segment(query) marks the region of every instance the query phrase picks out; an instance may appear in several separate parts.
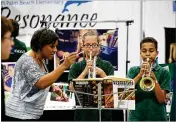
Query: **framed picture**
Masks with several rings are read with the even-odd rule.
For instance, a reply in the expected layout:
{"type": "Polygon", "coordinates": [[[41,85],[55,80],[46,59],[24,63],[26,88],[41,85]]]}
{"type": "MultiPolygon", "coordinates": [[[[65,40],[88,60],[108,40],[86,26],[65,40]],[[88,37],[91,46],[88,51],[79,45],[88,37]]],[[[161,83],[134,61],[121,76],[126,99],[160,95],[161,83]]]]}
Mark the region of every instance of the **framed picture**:
{"type": "Polygon", "coordinates": [[[3,67],[4,71],[3,69],[4,73],[4,85],[5,99],[6,100],[8,96],[9,96],[11,91],[12,79],[14,75],[15,62],[2,62],[3,67]]]}
{"type": "Polygon", "coordinates": [[[45,107],[44,109],[47,110],[58,110],[73,109],[73,108],[75,105],[75,99],[74,94],[67,90],[69,90],[69,85],[66,83],[54,83],[51,87],[46,100],[45,107]]]}
{"type": "MultiPolygon", "coordinates": [[[[54,65],[55,67],[59,64],[63,62],[64,56],[72,52],[77,52],[79,55],[77,62],[81,61],[83,58],[83,54],[80,54],[81,50],[82,38],[82,36],[88,31],[92,29],[84,29],[76,30],[72,29],[68,30],[62,30],[56,29],[55,32],[59,35],[60,39],[59,40],[57,49],[58,49],[57,53],[56,53],[54,65]]],[[[100,41],[101,51],[99,55],[101,59],[109,61],[114,67],[115,70],[118,70],[118,41],[118,28],[116,29],[97,29],[93,31],[97,31],[100,41]]]]}
{"type": "Polygon", "coordinates": [[[10,90],[12,83],[12,78],[14,74],[15,62],[3,62],[5,63],[1,63],[3,64],[4,74],[5,89],[5,91],[11,92],[8,90],[10,90]]]}

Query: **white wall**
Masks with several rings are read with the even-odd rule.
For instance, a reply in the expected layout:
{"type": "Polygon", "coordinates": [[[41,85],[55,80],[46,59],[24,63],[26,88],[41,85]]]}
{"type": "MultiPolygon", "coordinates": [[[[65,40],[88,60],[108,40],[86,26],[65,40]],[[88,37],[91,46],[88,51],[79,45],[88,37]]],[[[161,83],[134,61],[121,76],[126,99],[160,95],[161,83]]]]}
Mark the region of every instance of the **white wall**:
{"type": "MultiPolygon", "coordinates": [[[[145,33],[145,37],[150,36],[155,38],[158,42],[158,52],[159,50],[158,61],[160,63],[165,63],[165,34],[164,27],[170,27],[172,28],[176,27],[176,12],[173,12],[173,6],[172,1],[141,1],[143,2],[137,1],[130,2],[124,1],[117,1],[116,6],[117,4],[120,6],[117,6],[119,12],[116,15],[123,19],[123,18],[134,19],[134,23],[133,24],[129,26],[129,39],[128,54],[128,58],[130,62],[128,66],[128,69],[132,66],[141,64],[140,54],[139,53],[140,49],[139,44],[141,40],[142,34],[142,29],[145,33]],[[141,16],[141,12],[142,10],[142,14],[141,16]]],[[[125,35],[125,30],[124,27],[120,33],[119,31],[119,70],[117,73],[117,75],[125,76],[125,63],[126,59],[125,57],[126,51],[125,46],[126,48],[126,39],[124,33],[125,35]]]]}
{"type": "Polygon", "coordinates": [[[176,27],[176,12],[173,12],[173,6],[172,1],[168,1],[170,0],[166,1],[148,1],[144,2],[144,19],[145,17],[144,24],[145,28],[144,28],[146,37],[147,36],[151,36],[155,38],[159,42],[158,44],[158,48],[159,52],[158,59],[159,63],[166,63],[165,60],[165,34],[164,27],[169,27],[173,28],[176,27]]]}

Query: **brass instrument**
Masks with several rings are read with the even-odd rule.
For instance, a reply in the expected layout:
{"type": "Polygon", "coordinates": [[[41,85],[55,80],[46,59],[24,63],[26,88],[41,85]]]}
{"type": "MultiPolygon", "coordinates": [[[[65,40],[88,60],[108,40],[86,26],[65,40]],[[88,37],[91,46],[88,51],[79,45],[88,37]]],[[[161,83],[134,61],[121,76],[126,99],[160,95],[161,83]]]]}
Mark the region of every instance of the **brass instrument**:
{"type": "Polygon", "coordinates": [[[97,56],[94,56],[93,65],[93,78],[96,78],[96,64],[97,56]]]}
{"type": "MultiPolygon", "coordinates": [[[[93,61],[93,72],[90,71],[90,68],[88,74],[88,78],[96,78],[96,64],[97,56],[94,56],[93,61]]],[[[90,52],[90,60],[92,60],[92,52],[90,52]]]]}
{"type": "Polygon", "coordinates": [[[144,91],[148,91],[148,92],[153,90],[155,86],[155,82],[150,76],[152,68],[152,63],[150,66],[149,59],[150,58],[147,58],[148,68],[149,66],[148,71],[145,71],[143,75],[141,81],[140,79],[140,84],[139,84],[141,89],[144,91]]]}
{"type": "MultiPolygon", "coordinates": [[[[91,72],[89,67],[88,74],[88,78],[91,78],[91,72]]],[[[92,59],[92,52],[90,52],[90,57],[89,57],[91,61],[92,59]]]]}

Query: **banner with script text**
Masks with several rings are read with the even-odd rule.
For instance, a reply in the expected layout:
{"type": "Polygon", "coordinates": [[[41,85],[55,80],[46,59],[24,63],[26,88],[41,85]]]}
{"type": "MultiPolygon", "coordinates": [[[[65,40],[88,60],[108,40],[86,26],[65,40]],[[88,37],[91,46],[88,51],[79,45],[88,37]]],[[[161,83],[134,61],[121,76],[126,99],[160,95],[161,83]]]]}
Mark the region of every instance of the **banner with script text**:
{"type": "Polygon", "coordinates": [[[95,9],[95,8],[98,4],[96,1],[94,2],[90,0],[82,1],[78,0],[78,1],[55,0],[6,0],[2,0],[1,3],[1,12],[2,16],[5,16],[9,18],[15,19],[20,25],[20,34],[18,37],[20,40],[26,43],[27,47],[29,47],[30,43],[31,36],[33,35],[34,31],[42,27],[47,27],[51,29],[55,30],[55,28],[68,28],[92,28],[96,27],[97,23],[93,22],[89,22],[85,23],[80,21],[95,21],[99,19],[100,20],[98,13],[99,13],[106,10],[102,9],[95,9]]]}

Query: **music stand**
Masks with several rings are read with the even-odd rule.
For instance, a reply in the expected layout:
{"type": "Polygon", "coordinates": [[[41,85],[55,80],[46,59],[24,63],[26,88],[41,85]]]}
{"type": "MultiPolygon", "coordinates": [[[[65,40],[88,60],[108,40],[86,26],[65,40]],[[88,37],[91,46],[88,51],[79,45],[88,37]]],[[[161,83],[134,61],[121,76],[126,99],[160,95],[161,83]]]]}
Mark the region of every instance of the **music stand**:
{"type": "MultiPolygon", "coordinates": [[[[114,108],[105,108],[102,103],[102,97],[105,97],[106,96],[118,94],[118,92],[113,92],[110,94],[106,94],[102,95],[102,86],[103,86],[102,84],[106,81],[111,81],[111,82],[113,86],[113,83],[117,81],[117,83],[122,82],[120,83],[124,82],[128,82],[122,86],[124,86],[124,91],[122,93],[121,98],[119,102],[120,103],[121,103],[123,99],[122,98],[124,97],[125,93],[127,93],[131,87],[129,87],[129,85],[128,81],[131,82],[131,85],[134,86],[134,81],[132,79],[122,78],[117,78],[116,76],[112,77],[114,76],[108,76],[105,78],[97,78],[81,79],[73,79],[72,83],[71,81],[73,88],[73,92],[74,92],[77,99],[78,104],[79,102],[80,107],[75,107],[75,109],[98,109],[99,111],[99,121],[101,121],[101,110],[104,109],[111,109],[124,110],[128,109],[128,105],[127,103],[127,108],[120,109],[119,105],[118,103],[118,107],[114,108]],[[82,92],[76,90],[77,88],[75,90],[75,85],[85,85],[91,83],[91,82],[95,82],[97,86],[98,90],[97,88],[98,93],[96,94],[82,92]],[[94,96],[94,97],[98,97],[97,102],[97,106],[96,108],[91,106],[92,107],[89,107],[85,108],[83,101],[81,103],[80,98],[78,95],[78,94],[94,96]]],[[[126,114],[124,114],[124,122],[126,119],[126,114]]],[[[134,88],[133,92],[133,94],[135,90],[134,88]]]]}

